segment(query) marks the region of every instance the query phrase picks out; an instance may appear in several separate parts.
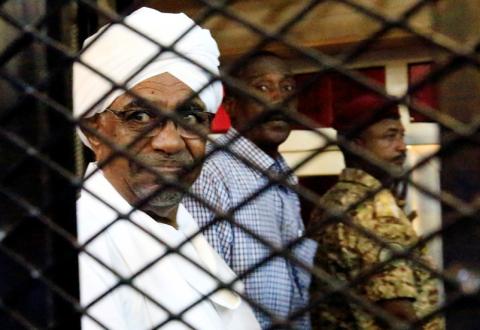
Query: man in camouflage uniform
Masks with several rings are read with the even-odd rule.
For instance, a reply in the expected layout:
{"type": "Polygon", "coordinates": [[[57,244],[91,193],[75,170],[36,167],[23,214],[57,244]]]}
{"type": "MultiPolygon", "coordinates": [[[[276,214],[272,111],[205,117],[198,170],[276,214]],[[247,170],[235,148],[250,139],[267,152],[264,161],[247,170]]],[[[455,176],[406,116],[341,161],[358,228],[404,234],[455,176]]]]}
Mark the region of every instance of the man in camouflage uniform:
{"type": "MultiPolygon", "coordinates": [[[[341,146],[347,166],[340,175],[338,183],[321,198],[318,208],[313,213],[310,225],[319,246],[315,261],[317,267],[321,268],[335,279],[347,283],[353,283],[349,288],[359,297],[393,316],[406,322],[415,322],[434,311],[438,302],[438,284],[429,271],[409,259],[415,257],[426,265],[430,265],[426,258],[424,248],[415,248],[412,256],[392,260],[392,251],[403,252],[414,246],[419,240],[411,224],[412,217],[408,217],[403,211],[396,192],[399,185],[392,181],[389,172],[401,170],[406,156],[406,146],[404,142],[404,129],[399,119],[398,109],[376,110],[382,108],[381,99],[371,96],[364,96],[351,102],[338,113],[335,125],[340,136],[348,139],[350,147],[360,152],[362,156],[341,146]],[[353,125],[369,123],[359,132],[353,125]],[[333,220],[332,214],[339,215],[340,221],[333,220]],[[372,159],[376,166],[362,157],[372,159]]],[[[388,327],[372,310],[339,293],[328,294],[328,284],[316,278],[312,286],[312,301],[318,303],[312,314],[312,321],[315,329],[380,329],[388,327]],[[326,293],[328,298],[322,298],[326,293]]],[[[423,329],[443,329],[442,321],[437,318],[423,324],[423,329]]]]}

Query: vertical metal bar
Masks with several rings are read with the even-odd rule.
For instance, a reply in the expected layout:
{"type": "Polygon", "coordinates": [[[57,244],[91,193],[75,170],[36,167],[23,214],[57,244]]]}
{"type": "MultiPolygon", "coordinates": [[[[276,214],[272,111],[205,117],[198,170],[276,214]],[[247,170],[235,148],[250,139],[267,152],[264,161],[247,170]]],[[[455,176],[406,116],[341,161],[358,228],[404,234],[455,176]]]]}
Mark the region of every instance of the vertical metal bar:
{"type": "MultiPolygon", "coordinates": [[[[480,177],[480,147],[466,139],[461,140],[454,147],[445,143],[453,135],[450,130],[442,129],[442,147],[449,151],[442,158],[442,171],[441,175],[442,191],[450,193],[466,202],[470,202],[479,197],[480,177]]],[[[478,105],[480,104],[480,70],[471,66],[464,66],[439,82],[440,107],[442,111],[467,125],[471,124],[475,118],[479,117],[478,105]]],[[[473,45],[479,41],[478,33],[480,26],[480,1],[460,0],[445,0],[437,2],[435,22],[439,31],[463,45],[473,45]]],[[[443,233],[445,268],[457,265],[461,267],[480,269],[480,241],[480,226],[478,220],[473,217],[463,219],[461,224],[443,233]]],[[[479,321],[480,307],[477,300],[472,299],[465,299],[447,314],[447,324],[450,329],[473,329],[479,327],[479,321]]],[[[443,208],[444,222],[453,217],[457,213],[453,208],[443,208]]],[[[447,59],[447,55],[440,55],[440,62],[447,59]]],[[[478,131],[474,136],[478,142],[478,131]]]]}
{"type": "Polygon", "coordinates": [[[82,45],[83,41],[97,30],[98,26],[98,17],[97,13],[88,6],[82,3],[83,2],[78,2],[77,20],[78,24],[78,41],[80,46],[82,45]]]}
{"type": "MultiPolygon", "coordinates": [[[[76,214],[75,210],[76,190],[71,184],[57,173],[50,172],[46,195],[48,199],[47,213],[54,222],[62,228],[74,235],[76,234],[76,214]]],[[[52,233],[51,268],[52,278],[57,285],[70,295],[78,297],[78,275],[77,252],[69,242],[52,233]]],[[[52,160],[70,172],[75,174],[74,141],[74,133],[75,127],[67,122],[61,115],[52,111],[47,111],[50,137],[46,152],[52,160]]],[[[55,72],[55,76],[51,74],[47,91],[50,98],[71,109],[71,62],[67,57],[57,51],[48,48],[46,55],[47,72],[55,72]]],[[[75,43],[71,40],[72,34],[71,29],[73,25],[71,20],[74,16],[75,8],[63,0],[46,0],[47,15],[52,14],[46,26],[48,35],[68,47],[75,43]]],[[[72,305],[55,294],[53,300],[53,311],[50,329],[76,329],[80,328],[79,315],[72,305]]]]}
{"type": "MultiPolygon", "coordinates": [[[[43,328],[48,326],[50,317],[50,292],[46,286],[33,278],[28,270],[5,254],[0,254],[0,296],[5,307],[17,313],[34,326],[43,328]]],[[[36,218],[2,195],[0,199],[1,219],[1,226],[4,231],[1,244],[29,263],[39,268],[46,267],[49,256],[49,234],[47,229],[38,222],[36,218]]],[[[44,117],[39,109],[39,102],[16,89],[6,80],[0,80],[1,97],[0,122],[1,127],[22,137],[33,145],[38,146],[42,143],[43,129],[42,121],[44,117]]],[[[0,185],[15,192],[39,207],[43,206],[43,165],[24,157],[24,153],[4,139],[0,144],[1,151],[0,169],[7,169],[8,176],[1,176],[0,185]]],[[[32,39],[26,38],[5,23],[0,25],[1,52],[3,56],[7,46],[11,48],[0,65],[0,70],[7,72],[21,80],[34,84],[39,80],[39,73],[46,63],[43,46],[32,43],[32,39]]],[[[7,11],[16,19],[26,24],[33,22],[38,16],[44,13],[45,1],[21,0],[3,4],[2,9],[7,11]]],[[[0,323],[2,328],[9,329],[19,328],[19,324],[5,312],[0,314],[0,323]]]]}

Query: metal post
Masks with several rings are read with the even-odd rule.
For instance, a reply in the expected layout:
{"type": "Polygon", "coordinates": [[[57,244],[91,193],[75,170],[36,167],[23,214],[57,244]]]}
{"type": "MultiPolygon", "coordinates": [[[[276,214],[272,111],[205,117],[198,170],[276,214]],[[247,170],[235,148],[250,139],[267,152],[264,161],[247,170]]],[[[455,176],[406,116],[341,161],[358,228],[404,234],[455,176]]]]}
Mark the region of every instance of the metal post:
{"type": "Polygon", "coordinates": [[[51,164],[59,165],[74,174],[73,151],[73,125],[69,125],[64,117],[53,111],[45,100],[39,100],[39,94],[70,109],[70,73],[71,63],[61,53],[52,49],[33,35],[41,33],[68,47],[69,25],[65,20],[72,7],[65,1],[46,1],[20,0],[0,6],[1,13],[0,26],[2,45],[0,49],[0,82],[2,99],[0,113],[0,144],[1,150],[0,199],[1,218],[0,231],[0,324],[2,329],[36,328],[55,329],[79,329],[79,316],[72,303],[66,303],[62,296],[65,292],[74,299],[78,294],[78,283],[77,254],[70,241],[63,239],[45,223],[46,218],[57,228],[75,235],[75,187],[67,180],[51,169],[51,164]]]}
{"type": "MultiPolygon", "coordinates": [[[[61,228],[74,236],[76,235],[76,187],[72,186],[70,182],[55,172],[49,170],[48,198],[47,211],[52,220],[61,228]]],[[[78,297],[78,277],[77,252],[73,247],[70,241],[61,238],[58,234],[52,233],[52,279],[59,288],[72,297],[78,297]]],[[[63,116],[51,111],[47,111],[50,138],[46,152],[52,160],[72,174],[75,173],[74,142],[75,127],[67,122],[63,116]]],[[[47,89],[49,97],[67,108],[71,108],[71,61],[61,53],[49,48],[46,54],[47,64],[47,69],[51,74],[47,89]]],[[[51,14],[47,24],[48,35],[69,48],[77,43],[71,39],[73,36],[72,31],[75,8],[62,0],[47,0],[47,15],[51,14]]],[[[80,316],[69,301],[57,294],[52,296],[53,302],[52,329],[80,329],[79,321],[80,316]]]]}
{"type": "MultiPolygon", "coordinates": [[[[442,129],[442,147],[444,151],[442,158],[442,171],[441,175],[442,191],[452,195],[466,203],[471,204],[474,200],[479,198],[480,176],[480,148],[477,142],[473,143],[474,138],[478,142],[479,132],[472,133],[471,138],[463,138],[454,143],[448,142],[457,135],[450,130],[442,129]]],[[[440,107],[442,111],[460,122],[466,127],[479,119],[480,89],[480,69],[470,65],[464,65],[460,62],[459,69],[451,73],[439,82],[440,107]]],[[[445,269],[449,269],[455,265],[469,269],[480,269],[480,229],[478,215],[458,218],[459,213],[455,208],[443,207],[445,229],[443,236],[445,269]],[[453,222],[458,223],[451,227],[447,226],[453,222]]],[[[454,40],[464,47],[474,49],[479,40],[478,33],[480,26],[480,1],[462,0],[443,0],[436,3],[436,20],[437,30],[454,40]]],[[[476,329],[479,325],[478,316],[480,312],[480,306],[477,298],[469,297],[461,300],[447,316],[448,329],[476,329]]],[[[441,54],[439,64],[445,63],[453,55],[447,54],[441,54]]],[[[451,299],[455,293],[451,289],[447,299],[451,299]]]]}

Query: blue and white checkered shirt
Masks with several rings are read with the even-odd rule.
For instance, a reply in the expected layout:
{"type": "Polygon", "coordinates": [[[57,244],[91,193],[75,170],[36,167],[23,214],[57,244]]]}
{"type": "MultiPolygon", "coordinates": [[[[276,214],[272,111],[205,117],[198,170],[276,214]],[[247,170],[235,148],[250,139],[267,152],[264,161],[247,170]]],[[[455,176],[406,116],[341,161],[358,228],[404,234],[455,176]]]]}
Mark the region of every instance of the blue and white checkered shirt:
{"type": "MultiPolygon", "coordinates": [[[[287,320],[291,314],[308,303],[309,297],[308,293],[311,277],[309,273],[283,257],[275,257],[247,275],[243,280],[246,288],[246,295],[271,313],[278,320],[287,320]]],[[[276,247],[284,247],[291,241],[303,235],[304,226],[301,218],[299,200],[296,193],[282,185],[275,184],[234,212],[234,222],[243,225],[276,247]]],[[[216,151],[205,163],[200,176],[192,187],[192,192],[215,208],[224,212],[228,212],[270,182],[267,177],[226,151],[216,151]]],[[[271,248],[256,239],[234,224],[226,220],[222,220],[204,231],[204,235],[237,274],[241,274],[271,255],[271,248]]],[[[232,138],[236,138],[235,142],[227,147],[234,153],[241,156],[264,171],[272,171],[285,174],[289,169],[283,158],[273,159],[246,138],[240,137],[234,129],[230,129],[228,133],[215,141],[222,145],[227,144],[232,138]]],[[[183,203],[202,227],[215,219],[215,214],[193,198],[187,197],[183,203]]],[[[309,239],[305,238],[290,251],[297,259],[307,264],[312,265],[317,243],[309,239]]],[[[293,322],[293,329],[311,329],[309,314],[303,314],[293,322]]],[[[272,319],[256,307],[255,312],[263,330],[271,325],[272,319]]],[[[291,174],[288,178],[289,183],[296,184],[298,179],[291,174]]],[[[213,146],[209,145],[207,150],[211,150],[213,146]]]]}

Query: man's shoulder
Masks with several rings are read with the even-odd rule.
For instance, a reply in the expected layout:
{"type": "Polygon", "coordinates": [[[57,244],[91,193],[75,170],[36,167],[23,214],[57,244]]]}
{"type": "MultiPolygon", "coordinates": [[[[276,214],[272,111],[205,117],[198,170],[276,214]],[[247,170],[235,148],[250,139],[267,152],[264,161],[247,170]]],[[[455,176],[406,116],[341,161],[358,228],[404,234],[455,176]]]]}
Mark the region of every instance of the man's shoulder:
{"type": "Polygon", "coordinates": [[[376,193],[374,197],[374,202],[376,205],[383,206],[391,206],[393,205],[398,206],[397,200],[396,199],[391,191],[387,189],[382,189],[382,190],[376,193]]]}
{"type": "Polygon", "coordinates": [[[202,169],[202,172],[209,173],[214,173],[221,176],[223,175],[230,177],[239,171],[241,171],[248,167],[240,158],[244,156],[237,150],[233,150],[230,146],[229,148],[228,139],[224,136],[216,139],[214,144],[210,143],[207,144],[207,157],[204,162],[202,169]]]}
{"type": "Polygon", "coordinates": [[[235,159],[230,153],[223,150],[218,150],[208,155],[204,162],[202,166],[202,175],[207,175],[214,176],[217,178],[224,178],[233,175],[234,170],[239,167],[239,160],[235,159]]]}
{"type": "Polygon", "coordinates": [[[336,184],[324,194],[320,200],[320,205],[324,207],[336,210],[342,210],[347,209],[355,205],[359,206],[363,203],[368,202],[368,189],[361,185],[355,183],[345,182],[340,181],[336,184]]]}
{"type": "Polygon", "coordinates": [[[228,152],[221,150],[217,150],[209,155],[207,159],[203,162],[201,173],[192,186],[192,191],[199,193],[209,191],[216,191],[215,194],[222,193],[229,191],[231,186],[238,180],[239,172],[241,172],[241,166],[228,152]]]}

